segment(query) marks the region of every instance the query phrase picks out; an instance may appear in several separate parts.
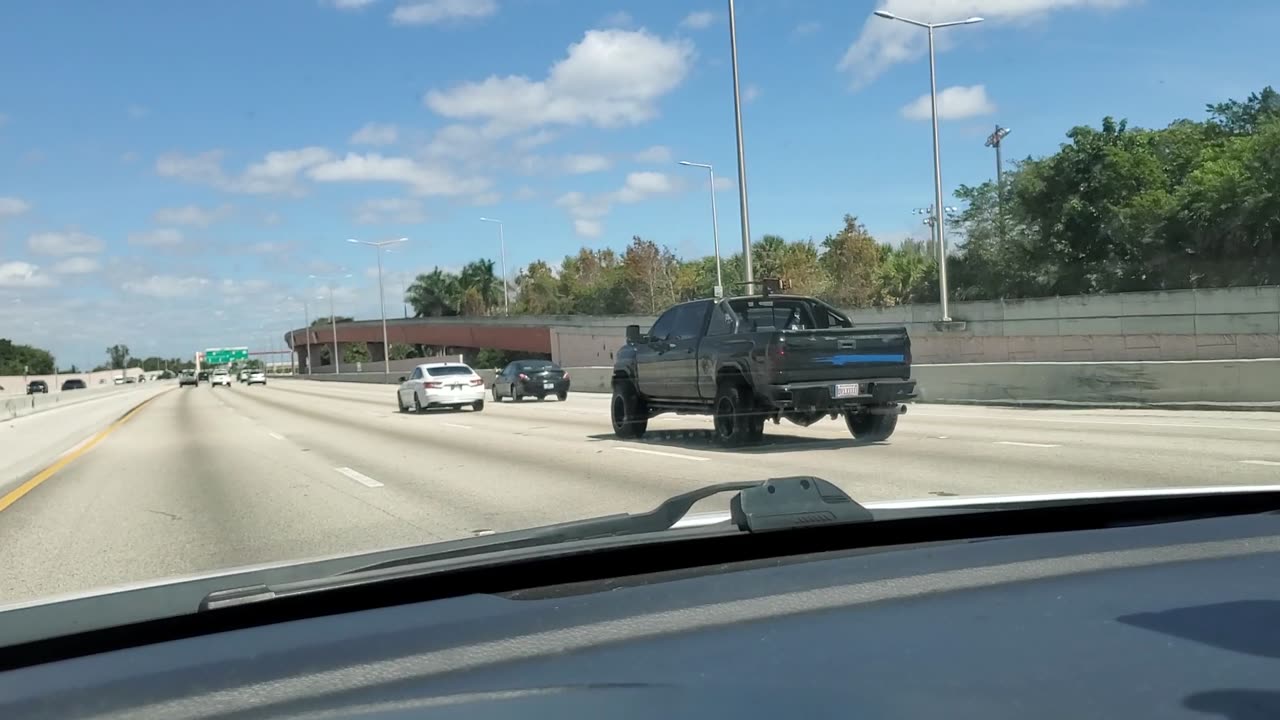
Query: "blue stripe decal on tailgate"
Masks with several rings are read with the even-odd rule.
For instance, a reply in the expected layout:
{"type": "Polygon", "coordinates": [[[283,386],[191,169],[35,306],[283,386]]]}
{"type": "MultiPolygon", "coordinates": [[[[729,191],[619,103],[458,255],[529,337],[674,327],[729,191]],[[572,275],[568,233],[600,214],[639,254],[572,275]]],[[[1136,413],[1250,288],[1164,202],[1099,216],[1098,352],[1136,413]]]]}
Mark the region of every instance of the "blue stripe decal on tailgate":
{"type": "Polygon", "coordinates": [[[837,366],[861,363],[904,363],[906,357],[902,354],[842,354],[830,356],[812,358],[816,362],[837,366]]]}

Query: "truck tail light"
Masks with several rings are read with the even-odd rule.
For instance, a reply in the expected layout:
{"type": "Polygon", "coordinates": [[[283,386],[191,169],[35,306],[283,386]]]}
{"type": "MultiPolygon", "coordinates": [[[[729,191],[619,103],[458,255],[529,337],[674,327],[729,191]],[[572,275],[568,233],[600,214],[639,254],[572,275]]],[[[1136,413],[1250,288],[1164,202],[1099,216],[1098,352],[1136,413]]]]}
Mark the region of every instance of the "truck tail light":
{"type": "Polygon", "coordinates": [[[526,381],[530,378],[524,373],[519,373],[518,375],[518,379],[524,381],[526,381]]]}
{"type": "Polygon", "coordinates": [[[569,378],[569,373],[566,369],[566,371],[563,371],[563,376],[562,374],[563,379],[568,380],[569,378]]]}

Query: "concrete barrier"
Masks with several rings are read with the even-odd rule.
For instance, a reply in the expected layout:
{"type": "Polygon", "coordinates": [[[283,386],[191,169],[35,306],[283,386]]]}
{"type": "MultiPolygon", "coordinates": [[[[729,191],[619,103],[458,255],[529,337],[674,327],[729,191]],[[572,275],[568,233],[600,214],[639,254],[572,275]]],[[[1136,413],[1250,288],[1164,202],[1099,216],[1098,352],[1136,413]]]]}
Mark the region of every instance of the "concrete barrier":
{"type": "MultiPolygon", "coordinates": [[[[1086,363],[1053,362],[945,364],[915,365],[912,376],[919,382],[920,402],[1038,406],[1053,405],[1280,410],[1280,359],[1168,361],[1130,361],[1086,363]]],[[[569,368],[572,392],[609,392],[612,369],[608,367],[569,368]]],[[[399,374],[384,377],[381,373],[345,373],[311,377],[316,380],[382,383],[398,383],[399,374]]],[[[496,371],[478,370],[488,386],[496,371]]]]}
{"type": "Polygon", "coordinates": [[[59,391],[30,395],[17,395],[0,398],[0,420],[14,419],[53,408],[76,404],[114,394],[134,391],[174,381],[154,381],[150,383],[94,386],[79,390],[59,391]]]}

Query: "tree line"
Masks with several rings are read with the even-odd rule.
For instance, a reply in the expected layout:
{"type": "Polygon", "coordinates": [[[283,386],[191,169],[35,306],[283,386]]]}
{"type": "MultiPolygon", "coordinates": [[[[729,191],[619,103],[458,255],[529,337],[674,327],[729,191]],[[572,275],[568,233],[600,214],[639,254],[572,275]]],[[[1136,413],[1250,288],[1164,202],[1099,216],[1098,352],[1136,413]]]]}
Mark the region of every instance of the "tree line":
{"type": "MultiPolygon", "coordinates": [[[[1180,119],[1161,129],[1141,129],[1107,116],[1098,127],[1075,126],[1054,154],[1013,162],[1003,175],[1002,188],[992,181],[954,191],[964,207],[946,225],[952,300],[972,300],[1272,284],[1280,278],[1280,94],[1269,86],[1245,99],[1207,105],[1204,120],[1180,119]]],[[[715,283],[715,257],[679,258],[668,246],[637,236],[622,250],[583,248],[557,265],[540,259],[519,270],[509,287],[513,314],[654,314],[674,302],[710,296],[715,283]]],[[[937,242],[906,239],[894,244],[876,240],[856,216],[846,215],[842,227],[819,241],[766,235],[752,245],[754,276],[786,278],[794,292],[813,295],[845,308],[938,301],[937,242]]],[[[419,317],[499,314],[503,309],[503,284],[489,259],[472,261],[456,273],[437,268],[419,275],[407,289],[405,299],[419,317]]],[[[721,259],[725,293],[736,292],[744,274],[740,253],[721,259]]]]}

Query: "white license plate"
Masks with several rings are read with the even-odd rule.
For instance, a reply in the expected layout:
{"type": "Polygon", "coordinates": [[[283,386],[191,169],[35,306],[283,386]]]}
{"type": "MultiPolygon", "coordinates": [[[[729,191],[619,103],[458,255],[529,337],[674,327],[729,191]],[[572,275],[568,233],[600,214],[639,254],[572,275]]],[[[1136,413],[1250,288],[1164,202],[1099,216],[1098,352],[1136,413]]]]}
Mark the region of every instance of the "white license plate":
{"type": "Polygon", "coordinates": [[[834,398],[840,398],[855,397],[861,394],[861,386],[856,383],[843,383],[832,386],[832,394],[834,398]]]}
{"type": "Polygon", "coordinates": [[[544,389],[554,389],[555,386],[554,383],[548,382],[543,385],[544,389]]]}

